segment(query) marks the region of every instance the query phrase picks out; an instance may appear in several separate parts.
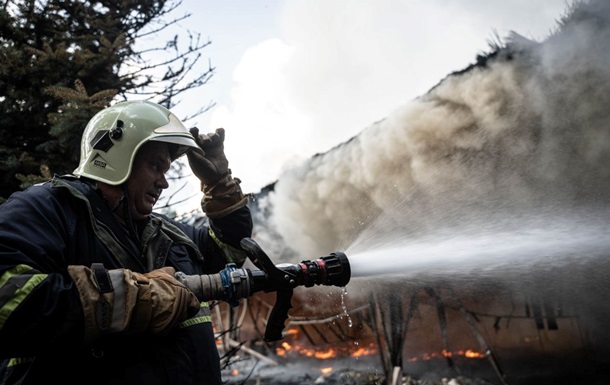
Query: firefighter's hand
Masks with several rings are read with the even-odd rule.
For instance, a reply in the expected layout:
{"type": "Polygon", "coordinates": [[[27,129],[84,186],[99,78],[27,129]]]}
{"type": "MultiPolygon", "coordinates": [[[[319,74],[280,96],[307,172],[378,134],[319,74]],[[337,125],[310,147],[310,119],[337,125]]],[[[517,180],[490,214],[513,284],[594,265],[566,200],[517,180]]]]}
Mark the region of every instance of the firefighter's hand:
{"type": "Polygon", "coordinates": [[[199,311],[200,303],[192,292],[174,277],[175,271],[172,267],[164,267],[142,275],[125,269],[124,273],[138,288],[131,324],[128,330],[129,332],[146,331],[158,334],[162,334],[170,330],[179,323],[194,315],[199,311]]]}
{"type": "Polygon", "coordinates": [[[107,270],[100,264],[94,264],[91,269],[80,265],[69,266],[68,270],[79,294],[84,316],[86,341],[92,341],[105,334],[122,332],[131,333],[146,332],[156,334],[165,334],[181,322],[193,316],[199,311],[200,303],[194,294],[183,284],[174,278],[174,268],[167,267],[143,274],[126,269],[107,270]]]}
{"type": "Polygon", "coordinates": [[[187,154],[189,164],[193,172],[205,186],[212,186],[222,179],[230,175],[227,159],[224,152],[224,146],[225,132],[223,128],[219,128],[213,133],[203,134],[199,134],[199,129],[194,126],[190,131],[199,147],[191,149],[187,154]]]}

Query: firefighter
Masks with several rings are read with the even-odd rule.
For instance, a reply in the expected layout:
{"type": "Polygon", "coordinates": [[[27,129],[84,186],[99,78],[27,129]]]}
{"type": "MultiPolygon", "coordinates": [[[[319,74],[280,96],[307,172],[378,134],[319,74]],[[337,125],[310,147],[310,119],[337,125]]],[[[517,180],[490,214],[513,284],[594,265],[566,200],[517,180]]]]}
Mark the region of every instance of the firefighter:
{"type": "Polygon", "coordinates": [[[238,179],[232,177],[224,151],[224,129],[206,135],[200,134],[196,128],[189,130],[165,107],[146,101],[119,102],[99,112],[88,123],[82,136],[80,162],[72,175],[56,176],[47,182],[13,194],[0,208],[0,365],[0,384],[217,384],[221,384],[221,369],[208,304],[201,301],[173,276],[176,271],[190,275],[219,273],[229,262],[242,266],[247,256],[239,245],[240,240],[252,234],[252,218],[238,179]],[[209,220],[207,225],[193,227],[153,212],[153,207],[168,184],[165,175],[173,161],[186,153],[192,172],[201,180],[203,195],[202,207],[209,220]]]}

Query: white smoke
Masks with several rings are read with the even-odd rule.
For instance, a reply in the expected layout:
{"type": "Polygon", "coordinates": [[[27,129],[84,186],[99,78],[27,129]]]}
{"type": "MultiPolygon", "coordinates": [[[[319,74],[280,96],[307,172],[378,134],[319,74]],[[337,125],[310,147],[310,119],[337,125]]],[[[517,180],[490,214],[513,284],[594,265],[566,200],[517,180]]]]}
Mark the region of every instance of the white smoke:
{"type": "Polygon", "coordinates": [[[271,217],[256,223],[256,233],[265,249],[291,248],[302,258],[310,259],[337,249],[364,250],[371,245],[465,229],[509,223],[517,227],[528,216],[564,216],[582,207],[602,207],[608,203],[610,188],[610,113],[608,109],[610,94],[610,4],[602,0],[578,5],[563,19],[560,29],[540,44],[513,34],[505,43],[470,68],[451,74],[425,95],[396,110],[385,119],[366,128],[356,137],[283,173],[269,194],[258,199],[271,217]],[[282,240],[282,246],[271,243],[282,240]]]}

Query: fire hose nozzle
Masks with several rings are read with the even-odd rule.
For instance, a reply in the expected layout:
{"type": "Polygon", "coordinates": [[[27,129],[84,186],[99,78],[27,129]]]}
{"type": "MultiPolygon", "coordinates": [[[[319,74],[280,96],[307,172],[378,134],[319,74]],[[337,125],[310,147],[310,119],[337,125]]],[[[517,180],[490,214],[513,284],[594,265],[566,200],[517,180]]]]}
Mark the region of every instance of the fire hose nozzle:
{"type": "Polygon", "coordinates": [[[282,279],[286,280],[287,274],[289,278],[289,285],[292,287],[300,286],[311,287],[315,285],[336,286],[340,287],[346,286],[351,277],[351,271],[348,259],[344,253],[340,252],[335,252],[315,260],[306,260],[296,264],[290,264],[286,263],[275,265],[275,267],[285,273],[282,279]]]}
{"type": "Polygon", "coordinates": [[[314,285],[343,286],[347,285],[351,277],[351,269],[346,255],[341,252],[335,252],[315,260],[303,261],[298,264],[282,264],[274,265],[270,259],[251,238],[243,238],[240,244],[247,254],[249,258],[260,270],[255,274],[251,274],[250,289],[251,293],[261,290],[267,292],[276,291],[276,302],[272,310],[267,323],[264,340],[268,342],[281,340],[283,336],[284,323],[288,318],[288,311],[292,307],[291,300],[294,288],[298,286],[310,287],[314,285]]]}
{"type": "Polygon", "coordinates": [[[285,263],[274,265],[272,261],[252,239],[244,238],[241,242],[241,246],[246,252],[249,258],[264,274],[251,275],[251,293],[263,290],[267,292],[293,288],[300,286],[311,287],[315,285],[336,286],[346,286],[351,277],[351,269],[347,256],[341,252],[335,252],[314,260],[306,260],[296,264],[285,263]]]}
{"type": "Polygon", "coordinates": [[[180,271],[175,274],[176,278],[190,289],[200,301],[219,300],[224,300],[232,306],[237,306],[239,299],[247,297],[259,291],[272,292],[277,292],[276,302],[273,308],[267,324],[266,332],[264,337],[266,341],[275,341],[281,339],[285,321],[288,317],[288,310],[292,307],[291,299],[294,288],[300,286],[311,287],[315,285],[337,286],[341,287],[346,286],[351,277],[351,270],[349,262],[345,254],[341,252],[335,252],[315,260],[306,260],[296,264],[287,263],[274,265],[270,258],[266,255],[256,242],[249,238],[243,238],[240,244],[254,265],[261,270],[253,270],[242,268],[237,268],[234,263],[227,264],[225,269],[216,274],[204,275],[186,275],[180,271]]]}

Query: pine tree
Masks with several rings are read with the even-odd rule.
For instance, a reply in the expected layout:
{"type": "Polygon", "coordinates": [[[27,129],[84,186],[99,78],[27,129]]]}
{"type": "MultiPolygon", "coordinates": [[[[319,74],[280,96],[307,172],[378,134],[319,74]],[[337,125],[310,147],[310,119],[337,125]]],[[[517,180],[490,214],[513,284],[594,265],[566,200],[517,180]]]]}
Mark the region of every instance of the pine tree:
{"type": "Polygon", "coordinates": [[[113,99],[125,99],[134,94],[144,98],[152,99],[172,109],[179,95],[187,90],[204,85],[213,73],[213,68],[208,64],[203,71],[196,71],[201,52],[210,42],[200,40],[199,35],[188,33],[188,43],[185,49],[179,50],[180,35],[158,47],[136,50],[136,43],[142,38],[159,32],[190,15],[166,20],[180,5],[182,1],[150,0],[113,0],[93,1],[71,0],[4,0],[0,11],[0,202],[16,190],[25,188],[52,175],[72,172],[78,163],[81,134],[87,122],[96,112],[109,105],[113,99]]]}

